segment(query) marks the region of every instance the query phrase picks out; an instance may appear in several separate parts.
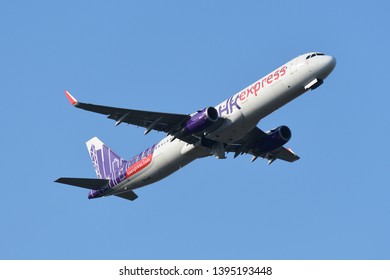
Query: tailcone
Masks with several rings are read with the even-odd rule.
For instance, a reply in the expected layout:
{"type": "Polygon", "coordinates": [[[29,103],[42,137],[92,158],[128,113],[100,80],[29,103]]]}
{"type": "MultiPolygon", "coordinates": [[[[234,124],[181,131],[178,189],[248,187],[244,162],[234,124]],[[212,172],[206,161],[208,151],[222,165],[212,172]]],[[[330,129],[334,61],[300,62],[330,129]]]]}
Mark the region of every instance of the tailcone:
{"type": "Polygon", "coordinates": [[[98,190],[91,190],[88,195],[88,199],[92,199],[96,198],[101,197],[101,195],[98,190]]]}

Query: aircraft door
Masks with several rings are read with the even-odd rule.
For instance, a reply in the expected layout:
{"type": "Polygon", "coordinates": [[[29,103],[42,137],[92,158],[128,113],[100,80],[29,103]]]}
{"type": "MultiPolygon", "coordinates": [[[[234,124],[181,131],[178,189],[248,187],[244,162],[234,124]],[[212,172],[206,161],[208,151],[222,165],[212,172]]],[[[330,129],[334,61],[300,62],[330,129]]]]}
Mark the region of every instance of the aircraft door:
{"type": "Polygon", "coordinates": [[[290,73],[291,75],[295,73],[296,72],[298,67],[297,66],[297,60],[296,58],[292,60],[289,63],[290,73]]]}

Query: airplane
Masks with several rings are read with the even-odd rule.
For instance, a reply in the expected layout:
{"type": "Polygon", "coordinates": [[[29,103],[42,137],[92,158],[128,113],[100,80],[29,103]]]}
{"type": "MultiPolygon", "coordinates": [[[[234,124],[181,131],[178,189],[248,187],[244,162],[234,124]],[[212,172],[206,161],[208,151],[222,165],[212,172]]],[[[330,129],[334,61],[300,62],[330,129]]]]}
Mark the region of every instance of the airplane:
{"type": "Polygon", "coordinates": [[[152,130],[164,132],[168,135],[160,141],[129,160],[121,158],[101,141],[95,137],[86,142],[87,148],[95,170],[97,178],[79,178],[61,177],[54,182],[90,189],[88,198],[93,199],[112,195],[132,201],[138,197],[134,190],[156,182],[170,175],[196,159],[214,155],[217,159],[226,159],[226,153],[234,153],[234,158],[243,154],[252,154],[252,162],[260,157],[266,159],[269,165],[277,159],[293,162],[301,158],[290,149],[283,146],[290,140],[292,133],[288,126],[282,125],[266,132],[257,127],[258,122],[265,117],[307,91],[313,90],[320,86],[336,66],[336,59],[332,56],[317,52],[310,52],[294,58],[214,107],[210,106],[191,114],[176,114],[137,110],[111,107],[80,102],[67,91],[64,92],[68,100],[74,107],[105,115],[110,119],[114,119],[116,127],[122,123],[145,127],[144,135],[148,134],[152,130]]]}

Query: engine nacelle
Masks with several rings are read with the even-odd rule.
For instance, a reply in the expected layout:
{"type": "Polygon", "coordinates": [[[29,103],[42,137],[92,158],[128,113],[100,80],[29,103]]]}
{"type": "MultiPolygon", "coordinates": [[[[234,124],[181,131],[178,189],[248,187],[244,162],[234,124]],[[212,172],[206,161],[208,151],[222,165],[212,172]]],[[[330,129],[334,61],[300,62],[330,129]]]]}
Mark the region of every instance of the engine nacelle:
{"type": "Polygon", "coordinates": [[[288,142],[291,138],[291,131],[288,127],[283,125],[276,128],[268,132],[267,131],[267,135],[263,136],[259,142],[258,143],[257,148],[258,146],[258,151],[263,154],[273,151],[281,147],[288,142]]]}
{"type": "Polygon", "coordinates": [[[215,123],[219,118],[218,111],[213,107],[208,107],[204,109],[199,111],[192,116],[185,124],[184,129],[187,133],[195,134],[198,132],[202,132],[204,131],[215,123]]]}

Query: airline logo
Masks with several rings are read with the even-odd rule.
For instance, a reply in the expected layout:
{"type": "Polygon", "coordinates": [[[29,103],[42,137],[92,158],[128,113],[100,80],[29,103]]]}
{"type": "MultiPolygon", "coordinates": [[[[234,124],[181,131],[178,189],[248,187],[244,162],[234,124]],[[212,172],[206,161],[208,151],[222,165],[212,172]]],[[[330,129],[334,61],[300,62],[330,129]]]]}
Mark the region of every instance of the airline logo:
{"type": "Polygon", "coordinates": [[[126,172],[126,178],[128,178],[144,169],[144,168],[150,164],[152,160],[153,154],[151,154],[146,157],[143,158],[129,167],[126,172]]]}
{"type": "Polygon", "coordinates": [[[238,101],[243,102],[253,96],[257,97],[259,92],[264,88],[279,80],[283,76],[286,74],[287,66],[283,66],[272,73],[246,88],[241,92],[235,95],[227,100],[222,104],[218,108],[219,116],[227,115],[233,112],[236,108],[240,110],[242,108],[238,105],[238,101]]]}
{"type": "Polygon", "coordinates": [[[248,98],[249,98],[250,95],[254,95],[257,96],[258,92],[262,89],[276,81],[281,77],[285,75],[286,73],[287,66],[284,66],[279,69],[278,69],[273,73],[271,73],[267,76],[258,81],[252,85],[248,87],[239,94],[238,95],[240,100],[243,101],[248,98]]]}
{"type": "Polygon", "coordinates": [[[117,155],[108,147],[102,142],[98,138],[94,137],[86,143],[89,150],[91,160],[94,166],[97,177],[102,179],[115,178],[121,175],[122,166],[124,166],[126,162],[125,160],[117,155]]]}

